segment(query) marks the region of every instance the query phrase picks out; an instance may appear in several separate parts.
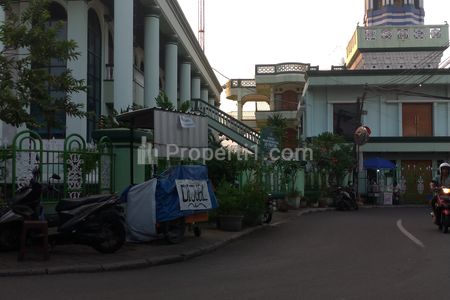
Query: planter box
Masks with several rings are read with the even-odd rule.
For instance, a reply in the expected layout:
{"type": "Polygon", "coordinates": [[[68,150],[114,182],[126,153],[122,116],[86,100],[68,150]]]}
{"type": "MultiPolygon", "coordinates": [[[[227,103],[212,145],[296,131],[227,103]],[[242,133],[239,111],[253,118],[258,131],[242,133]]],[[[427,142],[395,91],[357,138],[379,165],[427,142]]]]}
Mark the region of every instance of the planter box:
{"type": "Polygon", "coordinates": [[[296,209],[300,208],[301,197],[299,196],[295,196],[297,197],[289,197],[288,200],[289,208],[296,209]]]}
{"type": "Polygon", "coordinates": [[[220,229],[227,231],[238,231],[242,230],[243,216],[239,216],[233,215],[235,216],[229,215],[230,216],[225,215],[222,215],[218,216],[218,224],[220,229]]]}

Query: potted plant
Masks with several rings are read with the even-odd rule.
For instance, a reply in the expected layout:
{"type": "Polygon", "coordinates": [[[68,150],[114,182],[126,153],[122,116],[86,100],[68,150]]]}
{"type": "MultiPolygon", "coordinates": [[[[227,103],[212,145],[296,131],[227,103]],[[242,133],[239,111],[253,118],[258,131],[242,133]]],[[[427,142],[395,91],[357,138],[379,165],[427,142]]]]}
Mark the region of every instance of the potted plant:
{"type": "Polygon", "coordinates": [[[242,201],[242,205],[244,216],[244,224],[249,226],[253,226],[261,224],[262,217],[266,209],[267,195],[261,187],[257,182],[252,182],[242,187],[240,193],[242,201]]]}
{"type": "Polygon", "coordinates": [[[295,190],[290,191],[287,196],[288,196],[288,206],[294,209],[298,209],[300,206],[301,199],[301,195],[298,191],[294,189],[295,190]]]}
{"type": "Polygon", "coordinates": [[[235,187],[230,184],[226,182],[222,182],[219,186],[215,191],[218,202],[218,207],[216,211],[217,217],[217,223],[219,228],[224,230],[231,231],[239,231],[242,229],[242,225],[244,217],[243,201],[240,193],[237,187],[235,187]]]}

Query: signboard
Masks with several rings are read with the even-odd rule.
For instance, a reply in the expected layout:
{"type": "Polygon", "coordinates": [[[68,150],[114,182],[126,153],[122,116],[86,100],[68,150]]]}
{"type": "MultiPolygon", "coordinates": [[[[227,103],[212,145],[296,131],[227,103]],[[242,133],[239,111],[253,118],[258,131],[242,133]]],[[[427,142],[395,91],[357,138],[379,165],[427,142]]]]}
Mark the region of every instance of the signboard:
{"type": "Polygon", "coordinates": [[[391,193],[385,192],[387,193],[383,193],[383,201],[384,199],[383,204],[386,205],[392,205],[393,203],[393,197],[392,199],[393,194],[391,193]]]}
{"type": "Polygon", "coordinates": [[[274,128],[270,127],[264,127],[266,128],[262,128],[260,135],[260,149],[263,153],[268,154],[273,149],[279,149],[280,145],[280,144],[279,140],[274,131],[274,128]]]}
{"type": "Polygon", "coordinates": [[[189,116],[180,115],[179,117],[181,126],[183,128],[195,128],[195,123],[193,119],[189,116]]]}
{"type": "Polygon", "coordinates": [[[190,210],[200,210],[211,209],[212,205],[208,189],[208,185],[206,180],[175,180],[179,199],[179,205],[181,211],[190,210]]]}

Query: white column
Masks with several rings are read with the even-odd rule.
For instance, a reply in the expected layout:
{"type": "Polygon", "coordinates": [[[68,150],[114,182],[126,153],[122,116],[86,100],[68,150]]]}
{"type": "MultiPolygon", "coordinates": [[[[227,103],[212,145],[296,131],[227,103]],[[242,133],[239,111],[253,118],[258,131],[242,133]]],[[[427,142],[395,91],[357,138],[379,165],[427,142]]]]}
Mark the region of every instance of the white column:
{"type": "Polygon", "coordinates": [[[327,103],[327,131],[331,133],[335,132],[334,131],[334,123],[333,121],[334,107],[332,103],[327,103]]]}
{"type": "Polygon", "coordinates": [[[171,42],[166,44],[165,49],[165,93],[174,106],[177,107],[178,73],[178,46],[175,42],[171,42]]]}
{"type": "Polygon", "coordinates": [[[189,62],[184,62],[181,64],[181,68],[180,72],[181,74],[180,87],[180,103],[182,103],[191,99],[191,63],[189,62]]]}
{"type": "Polygon", "coordinates": [[[240,121],[242,121],[243,117],[243,105],[244,105],[241,100],[240,98],[237,102],[237,111],[238,109],[237,119],[240,121]]]}
{"type": "Polygon", "coordinates": [[[200,99],[201,97],[201,81],[200,77],[196,76],[192,78],[191,85],[191,98],[188,100],[195,99],[200,99]]]}
{"type": "Polygon", "coordinates": [[[124,110],[133,105],[133,61],[134,57],[133,52],[133,38],[134,34],[133,29],[133,1],[114,0],[114,9],[115,13],[114,28],[114,101],[114,109],[120,113],[121,110],[124,110]]]}
{"type": "Polygon", "coordinates": [[[209,101],[208,101],[210,105],[215,106],[215,99],[213,98],[209,98],[209,101]]]}
{"type": "Polygon", "coordinates": [[[447,104],[447,124],[446,135],[449,136],[450,136],[450,104],[448,101],[447,104]]]}
{"type": "MultiPolygon", "coordinates": [[[[440,132],[440,128],[439,123],[443,121],[437,119],[439,118],[435,117],[433,119],[433,136],[441,136],[444,134],[440,132]]],[[[435,101],[433,104],[433,116],[437,116],[438,114],[438,105],[435,101]]]]}
{"type": "Polygon", "coordinates": [[[201,95],[200,99],[206,102],[210,101],[209,100],[209,92],[207,88],[202,88],[201,91],[201,95]]]}
{"type": "Polygon", "coordinates": [[[144,42],[145,46],[144,69],[144,105],[147,107],[156,107],[156,102],[155,98],[159,95],[159,70],[160,66],[159,62],[160,52],[159,33],[160,23],[159,16],[156,12],[152,12],[145,16],[145,25],[144,42]]]}
{"type": "MultiPolygon", "coordinates": [[[[67,14],[68,18],[67,31],[67,38],[74,40],[77,44],[77,50],[80,54],[77,60],[69,61],[67,63],[67,68],[72,70],[74,78],[79,80],[83,79],[87,83],[88,61],[87,49],[88,43],[88,6],[86,1],[79,0],[81,1],[68,1],[67,6],[67,14]]],[[[86,138],[87,130],[87,122],[85,118],[81,120],[78,118],[66,116],[66,136],[75,133],[80,135],[84,138],[86,138]]],[[[87,103],[87,92],[79,92],[72,95],[72,101],[83,105],[83,110],[86,111],[87,103]]]]}

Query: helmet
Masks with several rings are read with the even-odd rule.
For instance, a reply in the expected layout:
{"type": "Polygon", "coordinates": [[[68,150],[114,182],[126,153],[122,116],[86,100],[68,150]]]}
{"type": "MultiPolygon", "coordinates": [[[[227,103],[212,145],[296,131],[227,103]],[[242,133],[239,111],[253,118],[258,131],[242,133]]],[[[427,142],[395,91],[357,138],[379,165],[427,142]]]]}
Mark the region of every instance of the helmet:
{"type": "Polygon", "coordinates": [[[450,164],[445,162],[443,164],[442,162],[439,166],[439,170],[442,170],[442,168],[445,168],[443,167],[448,168],[450,169],[450,164]]]}

